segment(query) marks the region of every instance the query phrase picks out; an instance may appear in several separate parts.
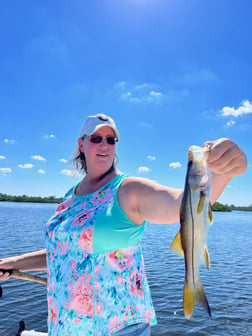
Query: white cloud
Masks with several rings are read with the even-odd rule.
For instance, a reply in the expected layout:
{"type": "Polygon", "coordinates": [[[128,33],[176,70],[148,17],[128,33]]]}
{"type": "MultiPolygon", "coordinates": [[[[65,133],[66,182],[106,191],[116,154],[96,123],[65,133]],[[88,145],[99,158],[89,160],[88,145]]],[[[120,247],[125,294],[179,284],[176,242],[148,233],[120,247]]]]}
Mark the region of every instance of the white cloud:
{"type": "Polygon", "coordinates": [[[13,139],[4,139],[4,142],[7,144],[14,144],[15,142],[15,140],[13,139]]]}
{"type": "Polygon", "coordinates": [[[68,161],[66,159],[62,158],[58,160],[60,161],[59,162],[67,163],[68,161]]]}
{"type": "Polygon", "coordinates": [[[64,169],[59,172],[63,175],[74,177],[80,177],[81,175],[78,171],[74,170],[64,169]]]}
{"type": "Polygon", "coordinates": [[[138,172],[141,173],[148,173],[150,170],[150,168],[142,166],[138,168],[138,172]]]}
{"type": "Polygon", "coordinates": [[[180,162],[171,162],[169,165],[169,167],[176,169],[176,168],[180,168],[182,166],[180,162]]]}
{"type": "Polygon", "coordinates": [[[125,99],[129,98],[130,100],[132,96],[132,93],[129,91],[127,92],[125,92],[121,94],[121,98],[125,99]]]}
{"type": "Polygon", "coordinates": [[[41,169],[39,169],[38,172],[40,174],[45,174],[45,170],[41,169]]]}
{"type": "Polygon", "coordinates": [[[2,175],[6,175],[6,174],[11,172],[12,170],[13,169],[6,167],[8,168],[0,168],[0,172],[2,175]]]}
{"type": "Polygon", "coordinates": [[[123,81],[121,81],[115,85],[115,89],[119,92],[121,100],[126,100],[133,103],[159,103],[164,96],[164,94],[156,89],[156,85],[151,84],[147,83],[139,84],[138,85],[130,83],[123,81]]]}
{"type": "Polygon", "coordinates": [[[61,174],[69,176],[73,176],[74,175],[74,171],[72,170],[66,169],[64,169],[60,171],[61,174]]]}
{"type": "Polygon", "coordinates": [[[44,134],[44,139],[49,140],[50,139],[54,139],[55,137],[55,135],[53,134],[49,134],[51,135],[46,134],[45,136],[44,134]]]}
{"type": "Polygon", "coordinates": [[[163,93],[157,91],[151,90],[149,93],[149,95],[150,97],[159,98],[163,96],[163,93]]]}
{"type": "Polygon", "coordinates": [[[233,107],[224,106],[221,111],[222,116],[231,116],[236,117],[240,116],[244,114],[248,114],[252,113],[252,104],[247,100],[243,100],[240,106],[236,109],[233,107]]]}
{"type": "Polygon", "coordinates": [[[32,159],[41,161],[45,161],[47,160],[43,157],[39,155],[38,155],[31,156],[32,159]]]}
{"type": "Polygon", "coordinates": [[[232,120],[228,122],[227,121],[226,126],[230,127],[233,126],[236,122],[232,120]]]}
{"type": "Polygon", "coordinates": [[[34,165],[29,163],[27,164],[22,164],[24,165],[20,164],[19,163],[18,167],[24,169],[29,169],[34,167],[34,165]]]}
{"type": "Polygon", "coordinates": [[[148,90],[154,86],[148,83],[141,83],[143,84],[135,85],[134,88],[135,90],[139,90],[140,91],[144,90],[148,90]]]}
{"type": "Polygon", "coordinates": [[[154,156],[149,155],[148,154],[147,159],[152,161],[156,160],[156,157],[154,156]]]}
{"type": "Polygon", "coordinates": [[[132,93],[128,91],[129,92],[123,93],[122,93],[120,97],[121,97],[121,99],[130,101],[131,102],[137,103],[141,103],[143,99],[141,98],[140,98],[133,96],[133,94],[132,93]]]}
{"type": "Polygon", "coordinates": [[[6,157],[2,155],[0,155],[0,159],[5,159],[6,157]]]}

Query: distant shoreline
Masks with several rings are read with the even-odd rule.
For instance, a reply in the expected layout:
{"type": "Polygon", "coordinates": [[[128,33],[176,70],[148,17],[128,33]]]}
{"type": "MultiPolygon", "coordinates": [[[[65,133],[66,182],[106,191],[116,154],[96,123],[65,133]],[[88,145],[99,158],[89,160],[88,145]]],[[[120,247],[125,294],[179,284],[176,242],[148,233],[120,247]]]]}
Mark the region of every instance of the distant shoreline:
{"type": "MultiPolygon", "coordinates": [[[[21,202],[42,203],[54,203],[58,204],[62,201],[62,197],[58,198],[54,196],[45,197],[21,195],[16,196],[4,194],[0,193],[0,202],[21,202]]],[[[252,211],[252,205],[248,206],[241,206],[229,205],[225,204],[225,205],[218,202],[215,202],[212,206],[212,211],[219,212],[231,212],[232,210],[245,211],[252,211]]]]}
{"type": "Polygon", "coordinates": [[[41,203],[54,203],[58,204],[62,201],[62,197],[58,198],[54,196],[45,197],[33,196],[22,195],[16,196],[4,194],[0,193],[0,203],[1,201],[6,202],[22,202],[41,203]]]}
{"type": "Polygon", "coordinates": [[[248,206],[239,206],[222,204],[218,202],[215,202],[211,207],[213,211],[220,212],[230,212],[234,210],[239,211],[252,211],[252,205],[248,206]]]}

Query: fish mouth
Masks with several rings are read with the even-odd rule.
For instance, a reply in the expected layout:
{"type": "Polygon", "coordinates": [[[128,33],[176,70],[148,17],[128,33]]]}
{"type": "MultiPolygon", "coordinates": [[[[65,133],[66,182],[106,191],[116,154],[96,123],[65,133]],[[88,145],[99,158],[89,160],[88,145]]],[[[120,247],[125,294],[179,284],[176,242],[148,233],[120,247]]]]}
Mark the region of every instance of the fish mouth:
{"type": "Polygon", "coordinates": [[[197,175],[202,175],[205,169],[205,166],[203,162],[201,162],[200,165],[199,169],[197,169],[199,170],[194,173],[197,175]]]}
{"type": "Polygon", "coordinates": [[[201,190],[206,189],[209,185],[211,181],[211,172],[206,166],[204,169],[204,172],[202,176],[201,180],[199,184],[199,189],[201,190]]]}
{"type": "Polygon", "coordinates": [[[195,175],[201,175],[203,174],[206,167],[206,152],[205,148],[204,148],[194,145],[189,148],[188,157],[188,164],[191,170],[192,168],[195,175]]]}
{"type": "Polygon", "coordinates": [[[194,175],[201,175],[203,174],[206,167],[205,163],[204,165],[203,157],[202,160],[198,161],[200,160],[190,160],[188,161],[188,165],[189,169],[192,169],[194,175]]]}

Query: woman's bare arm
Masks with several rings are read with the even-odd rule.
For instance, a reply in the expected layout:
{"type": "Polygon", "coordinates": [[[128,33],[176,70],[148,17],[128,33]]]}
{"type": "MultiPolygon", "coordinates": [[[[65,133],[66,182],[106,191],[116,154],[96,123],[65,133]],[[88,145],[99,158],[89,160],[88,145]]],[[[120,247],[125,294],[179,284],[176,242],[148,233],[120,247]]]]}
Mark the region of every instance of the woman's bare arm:
{"type": "MultiPolygon", "coordinates": [[[[155,223],[162,224],[175,223],[179,221],[179,210],[183,194],[183,190],[166,187],[148,179],[136,178],[130,178],[123,184],[122,193],[119,192],[119,202],[126,214],[137,224],[141,224],[145,220],[155,223]]],[[[212,181],[212,189],[211,202],[214,203],[218,198],[233,176],[243,174],[247,168],[247,162],[246,157],[242,150],[234,142],[229,139],[222,138],[215,141],[207,143],[210,148],[208,159],[209,166],[213,174],[212,181]]]]}
{"type": "Polygon", "coordinates": [[[0,260],[0,280],[5,280],[9,278],[9,274],[8,272],[4,272],[4,270],[13,269],[21,271],[21,272],[30,271],[46,270],[47,269],[46,260],[46,249],[41,249],[43,250],[40,250],[16,256],[9,257],[1,259],[0,260]]]}

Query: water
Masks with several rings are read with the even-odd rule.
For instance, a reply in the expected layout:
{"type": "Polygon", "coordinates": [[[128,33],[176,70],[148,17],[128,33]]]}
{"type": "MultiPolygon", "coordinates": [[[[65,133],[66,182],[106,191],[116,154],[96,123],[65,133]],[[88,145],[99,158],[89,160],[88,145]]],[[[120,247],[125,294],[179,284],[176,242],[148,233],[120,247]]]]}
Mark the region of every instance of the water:
{"type": "MultiPolygon", "coordinates": [[[[158,325],[152,328],[151,336],[208,335],[224,336],[239,335],[252,335],[252,212],[233,212],[231,213],[214,213],[215,221],[209,231],[208,244],[211,261],[211,267],[208,272],[202,264],[200,271],[205,290],[212,312],[212,316],[210,320],[203,308],[197,304],[192,318],[188,321],[184,318],[182,304],[184,273],[184,260],[168,249],[178,229],[179,225],[154,225],[148,224],[142,242],[147,273],[158,321],[158,325]]],[[[48,219],[54,211],[56,204],[6,203],[0,201],[0,258],[9,255],[16,255],[45,247],[44,240],[44,228],[48,219]]],[[[44,285],[13,279],[6,282],[1,282],[4,294],[0,300],[0,336],[15,336],[18,329],[18,322],[24,319],[27,329],[35,329],[39,331],[46,331],[47,308],[46,297],[46,289],[44,285]]],[[[39,275],[45,276],[45,272],[35,272],[39,275]]]]}

